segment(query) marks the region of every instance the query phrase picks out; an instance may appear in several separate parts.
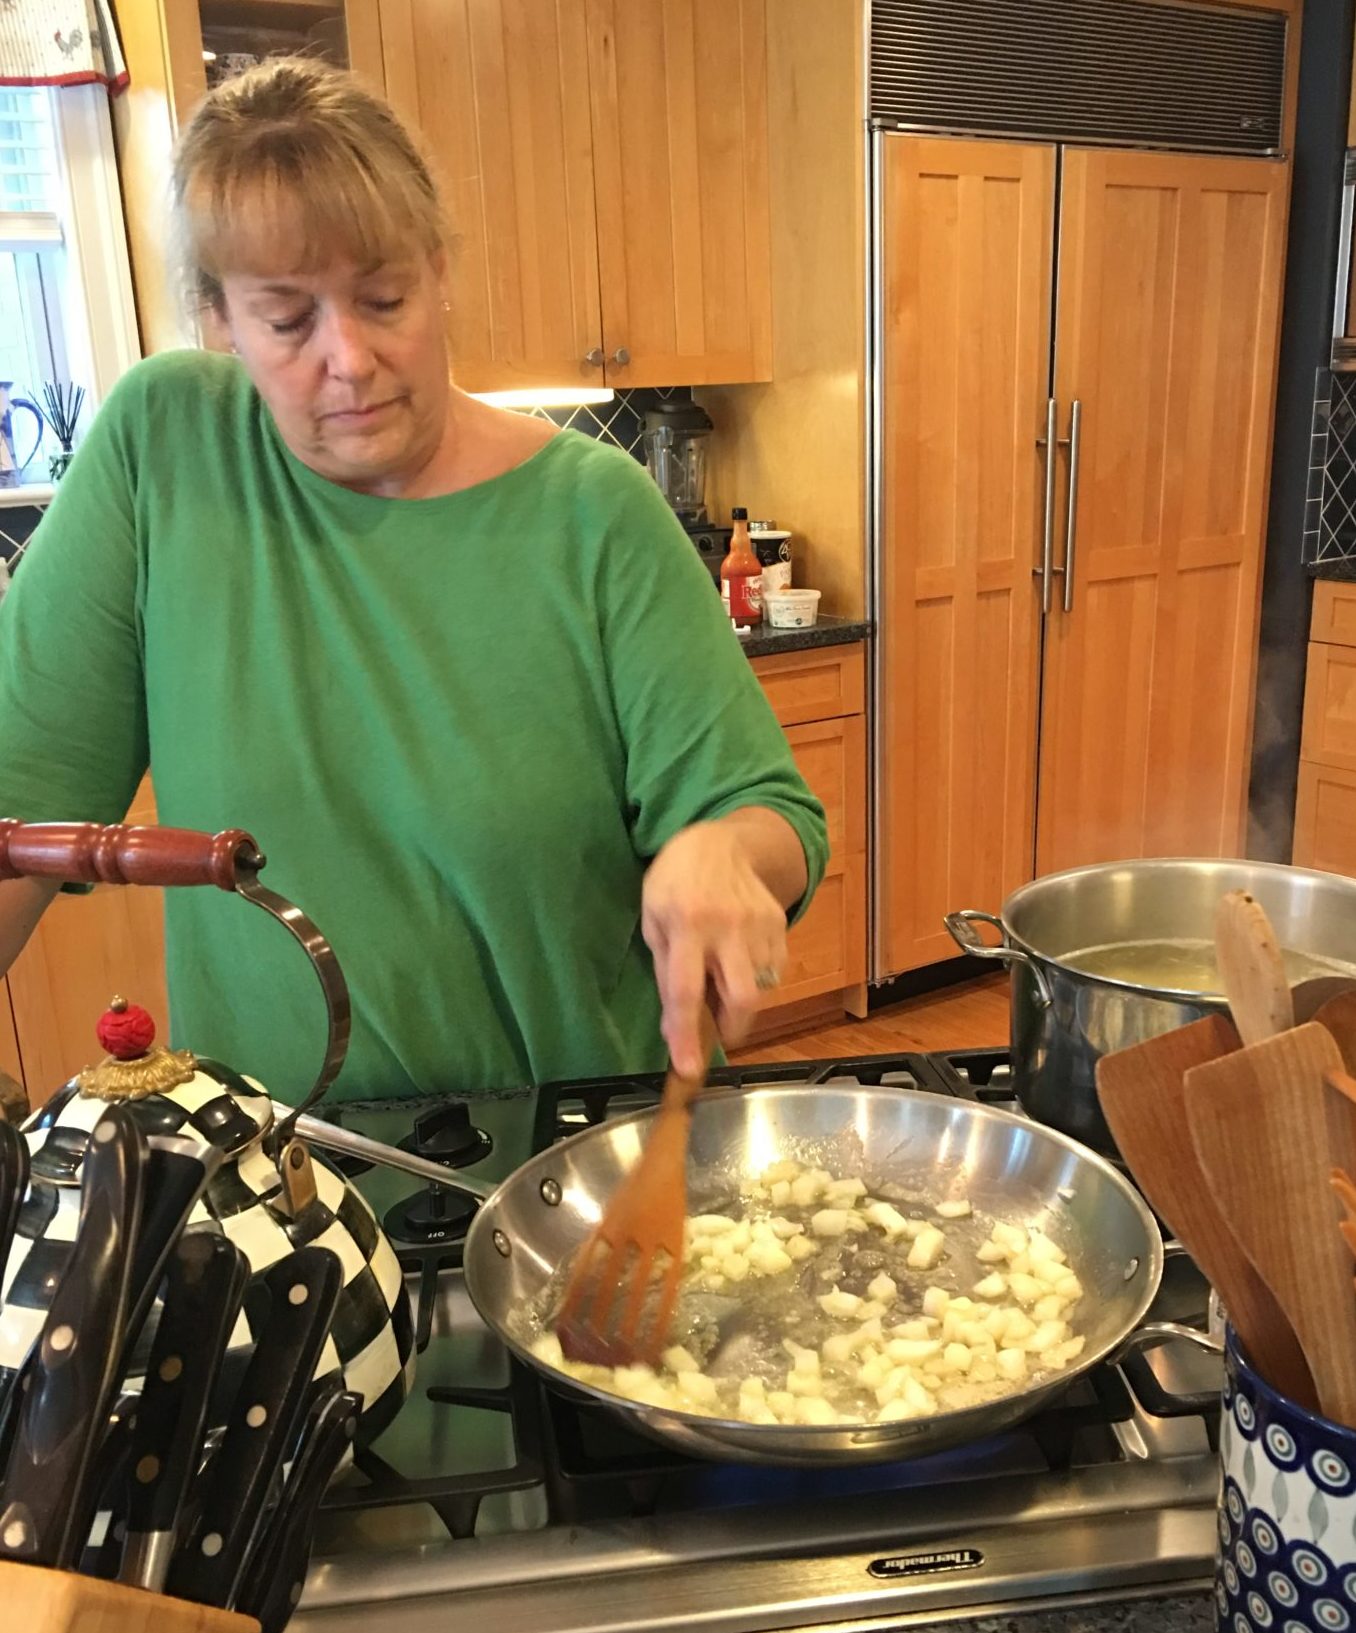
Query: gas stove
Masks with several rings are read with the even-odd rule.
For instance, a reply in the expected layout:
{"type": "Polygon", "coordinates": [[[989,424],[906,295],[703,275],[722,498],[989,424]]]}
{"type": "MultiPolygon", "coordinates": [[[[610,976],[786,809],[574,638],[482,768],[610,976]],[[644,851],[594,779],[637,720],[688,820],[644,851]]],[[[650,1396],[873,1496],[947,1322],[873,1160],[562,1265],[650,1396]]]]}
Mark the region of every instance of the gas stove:
{"type": "MultiPolygon", "coordinates": [[[[692,1461],[633,1433],[603,1410],[554,1393],[505,1351],[478,1319],[461,1278],[461,1249],[469,1212],[388,1171],[369,1170],[356,1179],[385,1221],[408,1275],[420,1350],[416,1391],[396,1420],[327,1497],[301,1610],[291,1626],[311,1632],[418,1633],[493,1625],[496,1633],[674,1633],[699,1626],[709,1633],[833,1633],[931,1624],[1011,1611],[1208,1588],[1213,1564],[1219,1362],[1181,1342],[1088,1374],[1036,1419],[984,1442],[917,1461],[826,1471],[757,1468],[692,1461]]],[[[344,1107],[345,1124],[496,1181],[559,1137],[659,1099],[659,1077],[633,1077],[504,1092],[452,1110],[445,1104],[344,1107]]],[[[986,1050],[724,1068],[712,1080],[741,1086],[810,1081],[900,1085],[1015,1108],[1006,1051],[986,1050]]],[[[1153,1317],[1205,1325],[1209,1289],[1188,1258],[1171,1252],[1153,1317]]]]}

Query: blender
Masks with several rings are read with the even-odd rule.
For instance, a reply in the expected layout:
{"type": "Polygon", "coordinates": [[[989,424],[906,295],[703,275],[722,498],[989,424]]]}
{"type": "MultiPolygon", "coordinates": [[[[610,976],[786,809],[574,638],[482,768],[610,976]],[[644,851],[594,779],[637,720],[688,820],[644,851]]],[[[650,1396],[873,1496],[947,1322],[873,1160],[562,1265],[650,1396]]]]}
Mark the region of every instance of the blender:
{"type": "Polygon", "coordinates": [[[669,399],[646,410],[644,439],[647,467],[671,508],[689,531],[709,525],[706,504],[706,468],[707,442],[714,424],[700,405],[690,400],[669,399]]]}

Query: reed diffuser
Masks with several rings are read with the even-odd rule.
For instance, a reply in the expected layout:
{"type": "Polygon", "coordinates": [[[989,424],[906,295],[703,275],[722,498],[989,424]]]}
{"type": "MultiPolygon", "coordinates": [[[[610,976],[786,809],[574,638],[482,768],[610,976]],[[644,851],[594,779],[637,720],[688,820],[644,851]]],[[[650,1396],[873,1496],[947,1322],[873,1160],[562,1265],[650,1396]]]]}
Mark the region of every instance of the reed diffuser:
{"type": "Polygon", "coordinates": [[[61,451],[49,457],[49,474],[54,483],[59,481],[69,466],[73,456],[72,446],[76,427],[84,401],[85,389],[73,383],[44,382],[43,395],[49,423],[61,443],[61,451]]]}

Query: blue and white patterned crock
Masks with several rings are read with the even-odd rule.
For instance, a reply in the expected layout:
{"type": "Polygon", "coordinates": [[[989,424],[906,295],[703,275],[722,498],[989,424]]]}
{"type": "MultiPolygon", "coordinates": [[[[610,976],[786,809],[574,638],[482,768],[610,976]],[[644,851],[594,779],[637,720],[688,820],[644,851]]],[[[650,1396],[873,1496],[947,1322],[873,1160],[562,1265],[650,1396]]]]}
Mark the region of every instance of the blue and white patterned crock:
{"type": "Polygon", "coordinates": [[[1221,1633],[1356,1633],[1356,1434],[1294,1404],[1263,1381],[1245,1360],[1231,1327],[1226,1334],[1226,1370],[1221,1421],[1221,1479],[1215,1585],[1216,1625],[1221,1633]]]}

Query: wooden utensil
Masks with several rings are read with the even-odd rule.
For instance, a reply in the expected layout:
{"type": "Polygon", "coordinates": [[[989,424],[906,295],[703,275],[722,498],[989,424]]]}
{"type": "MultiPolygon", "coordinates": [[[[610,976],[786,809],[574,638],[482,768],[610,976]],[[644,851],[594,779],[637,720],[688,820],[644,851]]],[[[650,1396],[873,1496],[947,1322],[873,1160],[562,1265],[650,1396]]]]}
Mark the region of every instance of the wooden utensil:
{"type": "Polygon", "coordinates": [[[1230,891],[1221,900],[1216,914],[1215,937],[1217,961],[1234,1023],[1245,1047],[1260,1043],[1295,1026],[1294,1007],[1286,975],[1282,953],[1266,913],[1250,892],[1230,891]]]}
{"type": "Polygon", "coordinates": [[[1346,1064],[1347,1074],[1356,1074],[1356,989],[1350,988],[1326,999],[1313,1015],[1314,1020],[1325,1027],[1333,1037],[1346,1064]]]}
{"type": "MultiPolygon", "coordinates": [[[[1344,1169],[1334,1168],[1330,1177],[1330,1187],[1346,1209],[1346,1217],[1338,1221],[1338,1230],[1356,1259],[1356,1184],[1344,1169]]],[[[1356,1092],[1356,1082],[1351,1086],[1356,1092]]]]}
{"type": "Polygon", "coordinates": [[[1097,1068],[1097,1088],[1103,1112],[1120,1151],[1152,1207],[1182,1243],[1217,1292],[1253,1364],[1275,1388],[1310,1409],[1317,1408],[1317,1395],[1307,1362],[1289,1320],[1243,1250],[1213,1196],[1188,1132],[1183,1081],[1186,1071],[1240,1049],[1239,1035],[1227,1018],[1214,1016],[1103,1058],[1097,1068]]]}
{"type": "Polygon", "coordinates": [[[1322,1412],[1336,1421],[1356,1428],[1356,1308],[1350,1260],[1334,1223],[1328,1180],[1333,1166],[1356,1170],[1356,1121],[1324,1085],[1327,1074],[1341,1071],[1341,1056],[1329,1032],[1314,1022],[1186,1071],[1183,1092],[1192,1139],[1215,1201],[1257,1271],[1288,1318],[1308,1362],[1322,1412]]]}
{"type": "Polygon", "coordinates": [[[1334,999],[1347,995],[1356,996],[1356,977],[1336,976],[1320,976],[1297,984],[1292,990],[1292,1002],[1296,1025],[1303,1024],[1310,1020],[1320,1018],[1320,1010],[1334,999]]]}
{"type": "MultiPolygon", "coordinates": [[[[641,1156],[607,1204],[601,1221],[580,1249],[555,1326],[565,1355],[573,1360],[612,1366],[657,1360],[669,1327],[682,1272],[686,1205],[686,1159],[693,1102],[705,1086],[705,1070],[700,1078],[686,1079],[671,1069],[666,1079],[660,1107],[641,1156]],[[647,1301],[658,1272],[658,1289],[647,1313],[647,1301]]],[[[702,1058],[708,1065],[717,1041],[715,1021],[704,1006],[701,1033],[702,1058]]]]}

